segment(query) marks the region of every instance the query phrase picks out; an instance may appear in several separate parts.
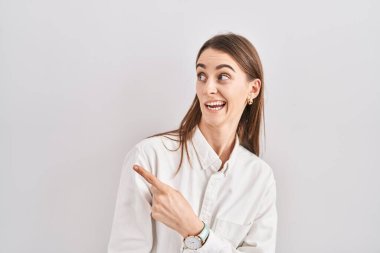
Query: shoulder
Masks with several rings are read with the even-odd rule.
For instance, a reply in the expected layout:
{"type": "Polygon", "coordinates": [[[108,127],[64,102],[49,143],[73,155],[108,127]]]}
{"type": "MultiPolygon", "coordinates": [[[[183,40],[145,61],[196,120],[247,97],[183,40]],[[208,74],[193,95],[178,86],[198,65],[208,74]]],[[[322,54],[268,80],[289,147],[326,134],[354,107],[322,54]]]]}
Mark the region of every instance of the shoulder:
{"type": "Polygon", "coordinates": [[[237,156],[237,160],[243,165],[243,169],[257,179],[260,179],[267,182],[266,184],[270,184],[275,182],[274,174],[272,168],[268,163],[258,156],[240,145],[238,151],[237,156]]]}
{"type": "Polygon", "coordinates": [[[156,159],[159,155],[165,155],[169,152],[178,150],[179,144],[178,138],[176,136],[168,135],[160,135],[146,138],[141,140],[134,145],[128,152],[126,156],[127,158],[134,157],[139,157],[145,160],[152,160],[156,159]]]}
{"type": "Polygon", "coordinates": [[[158,163],[164,163],[171,159],[169,157],[169,153],[178,150],[178,142],[173,138],[169,138],[165,135],[155,136],[146,138],[141,140],[134,145],[129,151],[126,155],[124,159],[124,164],[130,167],[134,164],[138,164],[146,169],[156,175],[156,171],[158,163]]]}
{"type": "Polygon", "coordinates": [[[134,148],[140,151],[141,152],[149,153],[156,152],[168,149],[174,149],[178,148],[179,140],[178,142],[178,137],[170,135],[158,135],[160,136],[155,136],[146,138],[142,140],[135,144],[134,148]]]}

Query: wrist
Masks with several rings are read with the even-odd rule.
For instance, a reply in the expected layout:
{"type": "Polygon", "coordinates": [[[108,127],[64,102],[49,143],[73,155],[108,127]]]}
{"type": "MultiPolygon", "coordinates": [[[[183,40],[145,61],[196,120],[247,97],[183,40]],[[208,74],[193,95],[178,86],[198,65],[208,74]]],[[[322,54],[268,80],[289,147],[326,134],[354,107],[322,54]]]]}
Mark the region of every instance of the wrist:
{"type": "Polygon", "coordinates": [[[204,223],[198,218],[191,224],[192,225],[184,229],[186,229],[182,234],[182,235],[185,239],[187,236],[193,236],[197,235],[202,231],[204,227],[204,223]]]}
{"type": "Polygon", "coordinates": [[[200,249],[205,243],[206,242],[210,232],[208,225],[202,221],[203,227],[202,229],[198,234],[194,235],[190,235],[184,238],[184,246],[189,249],[194,250],[200,249]]]}

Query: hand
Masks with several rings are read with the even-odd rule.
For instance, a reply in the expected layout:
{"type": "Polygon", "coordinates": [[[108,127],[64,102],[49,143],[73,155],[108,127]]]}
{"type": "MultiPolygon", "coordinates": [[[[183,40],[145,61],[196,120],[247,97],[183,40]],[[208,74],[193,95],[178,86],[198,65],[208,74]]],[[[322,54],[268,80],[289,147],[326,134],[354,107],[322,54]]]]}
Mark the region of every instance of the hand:
{"type": "Polygon", "coordinates": [[[134,164],[133,169],[143,177],[147,182],[151,184],[150,188],[153,195],[152,206],[152,218],[166,225],[181,234],[184,238],[190,235],[196,235],[200,233],[203,228],[203,223],[197,216],[190,205],[180,192],[166,184],[162,182],[149,172],[142,167],[134,164]]]}

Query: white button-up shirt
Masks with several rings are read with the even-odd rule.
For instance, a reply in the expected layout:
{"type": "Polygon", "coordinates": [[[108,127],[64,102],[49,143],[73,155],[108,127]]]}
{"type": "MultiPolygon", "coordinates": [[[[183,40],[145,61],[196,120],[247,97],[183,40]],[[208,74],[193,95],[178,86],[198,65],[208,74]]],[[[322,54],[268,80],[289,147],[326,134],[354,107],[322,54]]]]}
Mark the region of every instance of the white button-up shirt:
{"type": "Polygon", "coordinates": [[[188,143],[188,148],[190,164],[185,151],[183,164],[177,175],[175,175],[180,159],[180,148],[176,151],[168,151],[178,149],[178,142],[162,136],[151,137],[141,141],[126,155],[121,174],[112,229],[108,247],[108,253],[167,253],[190,252],[208,253],[225,252],[275,253],[277,222],[276,195],[276,183],[272,170],[268,164],[239,144],[239,139],[236,134],[235,144],[229,159],[221,168],[222,162],[196,125],[193,137],[188,143]],[[132,169],[133,164],[137,164],[152,172],[158,179],[181,192],[200,219],[207,223],[210,228],[210,234],[205,244],[198,250],[185,249],[182,236],[177,232],[163,224],[151,218],[151,211],[152,197],[148,183],[132,169]]]}

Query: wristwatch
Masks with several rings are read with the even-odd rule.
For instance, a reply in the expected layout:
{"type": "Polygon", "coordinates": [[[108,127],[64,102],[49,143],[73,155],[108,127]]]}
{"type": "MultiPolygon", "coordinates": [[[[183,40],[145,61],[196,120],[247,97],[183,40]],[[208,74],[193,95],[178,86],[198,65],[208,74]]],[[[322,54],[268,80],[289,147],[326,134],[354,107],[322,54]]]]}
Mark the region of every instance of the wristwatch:
{"type": "Polygon", "coordinates": [[[185,238],[184,239],[184,243],[187,249],[196,250],[202,247],[205,242],[207,239],[210,231],[206,223],[202,221],[202,222],[204,225],[203,229],[202,230],[198,235],[192,236],[188,236],[185,238]]]}

